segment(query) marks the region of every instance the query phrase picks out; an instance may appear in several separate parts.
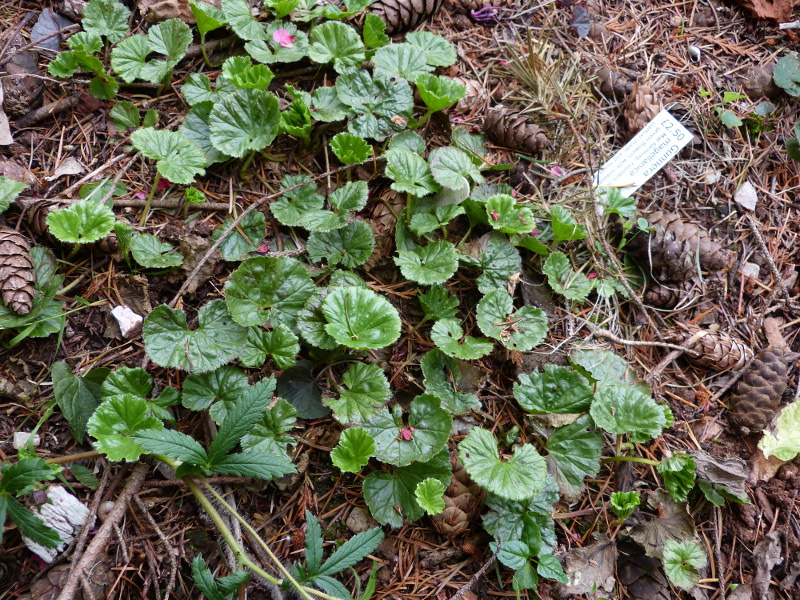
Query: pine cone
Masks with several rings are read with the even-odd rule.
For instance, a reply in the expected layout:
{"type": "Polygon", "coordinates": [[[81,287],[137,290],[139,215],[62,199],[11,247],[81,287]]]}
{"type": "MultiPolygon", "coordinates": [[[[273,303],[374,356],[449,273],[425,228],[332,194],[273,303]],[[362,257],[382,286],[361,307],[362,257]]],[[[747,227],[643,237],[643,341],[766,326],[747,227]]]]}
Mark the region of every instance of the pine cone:
{"type": "Polygon", "coordinates": [[[648,287],[643,296],[644,302],[655,307],[669,309],[674,307],[691,294],[694,290],[695,282],[691,281],[681,281],[664,286],[655,284],[648,287]]]}
{"type": "Polygon", "coordinates": [[[457,454],[453,454],[451,460],[453,471],[450,485],[445,492],[444,499],[446,508],[443,512],[431,518],[439,533],[453,537],[465,531],[476,514],[485,496],[483,489],[473,482],[458,459],[457,454]]]}
{"type": "Polygon", "coordinates": [[[722,248],[721,244],[712,240],[706,230],[700,226],[684,222],[677,214],[658,211],[646,217],[650,224],[655,230],[649,233],[640,232],[625,247],[635,260],[647,269],[649,265],[651,275],[662,281],[681,281],[693,278],[697,271],[697,258],[702,268],[713,271],[729,269],[735,258],[732,252],[722,248]]]}
{"type": "Polygon", "coordinates": [[[0,290],[4,304],[13,312],[19,315],[26,315],[31,311],[33,300],[35,294],[33,262],[30,252],[30,245],[26,238],[14,230],[6,227],[0,227],[0,290]]]}
{"type": "Polygon", "coordinates": [[[718,371],[735,370],[741,369],[753,357],[753,351],[741,340],[722,332],[704,329],[692,324],[677,323],[677,329],[666,334],[665,340],[675,344],[680,344],[698,353],[697,357],[685,353],[686,359],[694,366],[718,371]]]}
{"type": "Polygon", "coordinates": [[[376,14],[386,23],[386,34],[399,33],[416,27],[425,20],[434,15],[442,5],[442,0],[378,0],[369,6],[369,12],[376,14]]]}
{"type": "Polygon", "coordinates": [[[788,374],[791,362],[797,358],[797,354],[778,348],[771,348],[760,351],[756,356],[738,383],[737,387],[730,400],[731,420],[746,433],[762,431],[771,420],[779,408],[783,393],[788,385],[788,374]]]}
{"type": "Polygon", "coordinates": [[[476,80],[462,77],[453,77],[452,80],[465,86],[466,92],[464,96],[458,102],[456,106],[456,112],[471,113],[476,107],[480,108],[485,104],[488,99],[488,93],[485,87],[476,80]]]}
{"type": "Polygon", "coordinates": [[[516,3],[515,0],[455,0],[454,3],[458,5],[466,11],[478,11],[484,8],[490,7],[505,8],[514,8],[516,3]]]}
{"type": "Polygon", "coordinates": [[[654,119],[663,108],[656,93],[650,86],[642,85],[637,82],[633,84],[633,88],[625,103],[624,116],[629,133],[631,137],[643,129],[650,121],[654,119]]]}
{"type": "Polygon", "coordinates": [[[539,126],[531,122],[517,111],[498,105],[489,111],[484,120],[484,131],[493,141],[510,149],[519,150],[529,153],[536,153],[544,149],[548,141],[546,136],[539,126]]]}

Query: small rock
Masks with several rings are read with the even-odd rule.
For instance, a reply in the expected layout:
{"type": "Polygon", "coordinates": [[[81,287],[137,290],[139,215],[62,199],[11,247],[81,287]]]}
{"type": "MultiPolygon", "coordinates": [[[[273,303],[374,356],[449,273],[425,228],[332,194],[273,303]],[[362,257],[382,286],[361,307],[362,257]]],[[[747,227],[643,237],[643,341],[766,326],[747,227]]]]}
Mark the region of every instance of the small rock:
{"type": "Polygon", "coordinates": [[[142,328],[143,318],[132,310],[126,306],[118,306],[111,310],[112,315],[116,319],[119,326],[120,332],[125,339],[132,339],[138,336],[141,332],[142,328]]]}
{"type": "Polygon", "coordinates": [[[355,534],[370,530],[379,525],[378,522],[372,517],[368,509],[359,507],[355,507],[351,512],[346,521],[347,527],[355,534]]]}
{"type": "Polygon", "coordinates": [[[741,266],[740,272],[744,277],[751,278],[758,278],[760,271],[760,266],[754,263],[748,262],[741,266]]]}
{"type": "MultiPolygon", "coordinates": [[[[17,432],[13,434],[12,445],[14,449],[18,450],[27,444],[31,436],[31,432],[17,432]]],[[[38,434],[33,436],[33,446],[37,447],[41,444],[41,439],[38,434]]]]}
{"type": "Polygon", "coordinates": [[[736,192],[734,195],[734,199],[739,205],[748,210],[755,210],[758,202],[758,195],[753,185],[747,180],[736,192]]]}

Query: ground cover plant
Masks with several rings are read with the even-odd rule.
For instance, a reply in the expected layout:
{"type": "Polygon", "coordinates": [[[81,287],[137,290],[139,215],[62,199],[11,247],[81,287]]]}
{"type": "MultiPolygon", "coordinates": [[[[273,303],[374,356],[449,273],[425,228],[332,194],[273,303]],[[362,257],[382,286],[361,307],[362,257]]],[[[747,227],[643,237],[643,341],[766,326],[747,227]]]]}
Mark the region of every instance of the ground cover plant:
{"type": "Polygon", "coordinates": [[[588,7],[561,2],[529,8],[505,4],[283,0],[155,3],[89,0],[78,16],[18,2],[1,14],[10,24],[0,56],[5,71],[0,130],[0,276],[0,393],[9,398],[0,475],[4,589],[28,597],[284,597],[358,599],[406,597],[791,597],[800,568],[796,512],[798,399],[792,382],[796,323],[793,204],[785,194],[795,184],[797,55],[787,51],[777,60],[752,42],[676,54],[669,35],[698,36],[736,26],[775,42],[777,34],[731,7],[588,7]],[[592,184],[594,173],[666,105],[697,139],[634,195],[592,184]],[[698,55],[719,73],[749,53],[756,73],[722,82],[694,70],[698,55]],[[649,62],[626,23],[641,23],[672,61],[649,62]],[[81,518],[75,524],[51,517],[65,494],[81,518]],[[661,76],[678,67],[682,76],[668,87],[661,76]],[[57,559],[41,570],[32,554],[57,559]]]}

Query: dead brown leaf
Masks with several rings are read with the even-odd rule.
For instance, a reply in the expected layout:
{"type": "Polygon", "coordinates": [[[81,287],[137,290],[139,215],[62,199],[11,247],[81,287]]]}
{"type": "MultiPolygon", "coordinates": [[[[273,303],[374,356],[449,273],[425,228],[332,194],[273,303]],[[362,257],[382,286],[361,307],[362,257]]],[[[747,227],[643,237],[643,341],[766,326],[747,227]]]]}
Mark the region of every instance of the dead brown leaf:
{"type": "Polygon", "coordinates": [[[187,23],[197,23],[189,6],[188,0],[136,0],[140,11],[147,21],[151,23],[159,23],[172,18],[178,18],[187,23]]]}
{"type": "Polygon", "coordinates": [[[800,1],[796,0],[736,0],[737,3],[753,17],[761,19],[768,19],[780,22],[787,21],[790,17],[795,7],[800,6],[800,1]]]}

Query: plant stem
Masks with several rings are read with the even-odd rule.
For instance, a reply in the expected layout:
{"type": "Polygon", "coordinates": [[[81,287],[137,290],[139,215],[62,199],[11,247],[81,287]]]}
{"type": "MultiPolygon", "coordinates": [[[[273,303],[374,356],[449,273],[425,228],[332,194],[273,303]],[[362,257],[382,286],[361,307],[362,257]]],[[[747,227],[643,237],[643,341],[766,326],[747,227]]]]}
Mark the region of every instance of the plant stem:
{"type": "Polygon", "coordinates": [[[139,224],[142,228],[145,226],[153,198],[161,178],[160,172],[157,171],[155,179],[152,186],[149,194],[147,198],[139,224]]]}
{"type": "Polygon", "coordinates": [[[639,457],[631,456],[615,456],[613,457],[605,457],[600,461],[605,464],[612,462],[632,462],[656,466],[660,465],[659,461],[639,457]]]}
{"type": "Polygon", "coordinates": [[[88,451],[47,459],[44,461],[48,464],[65,464],[82,460],[93,459],[103,456],[100,452],[92,450],[93,451],[88,451]]]}
{"type": "Polygon", "coordinates": [[[205,43],[205,33],[200,33],[200,45],[201,53],[205,62],[207,66],[213,68],[213,67],[207,54],[205,43]]]}

